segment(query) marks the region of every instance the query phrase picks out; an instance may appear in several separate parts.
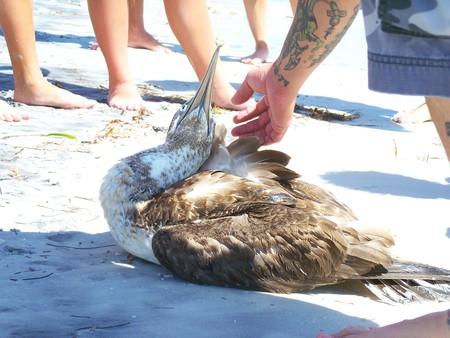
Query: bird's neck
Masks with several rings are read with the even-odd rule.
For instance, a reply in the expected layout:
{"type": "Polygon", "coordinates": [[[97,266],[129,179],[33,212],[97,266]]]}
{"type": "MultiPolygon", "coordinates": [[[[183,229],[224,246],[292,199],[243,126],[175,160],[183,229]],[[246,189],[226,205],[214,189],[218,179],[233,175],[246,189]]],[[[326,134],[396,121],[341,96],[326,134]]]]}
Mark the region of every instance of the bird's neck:
{"type": "Polygon", "coordinates": [[[194,147],[188,143],[184,144],[167,142],[160,146],[140,152],[124,159],[111,168],[105,178],[101,188],[100,199],[108,222],[124,221],[133,223],[133,219],[142,207],[156,195],[160,193],[173,184],[196,173],[211,151],[210,146],[201,145],[194,147]]]}

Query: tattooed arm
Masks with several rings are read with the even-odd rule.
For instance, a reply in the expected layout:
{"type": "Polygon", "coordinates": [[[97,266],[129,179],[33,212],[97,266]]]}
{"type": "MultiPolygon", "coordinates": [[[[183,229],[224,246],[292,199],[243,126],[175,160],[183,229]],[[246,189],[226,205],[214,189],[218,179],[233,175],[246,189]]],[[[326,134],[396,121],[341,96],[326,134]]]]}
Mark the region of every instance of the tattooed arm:
{"type": "Polygon", "coordinates": [[[328,55],[338,43],[350,26],[359,9],[359,0],[338,0],[334,1],[322,0],[299,0],[293,22],[289,32],[285,40],[283,48],[278,58],[273,64],[250,71],[243,83],[233,98],[233,103],[237,104],[245,102],[256,92],[264,94],[264,96],[253,109],[239,112],[234,119],[235,123],[246,123],[236,127],[232,131],[233,136],[258,136],[266,145],[278,142],[282,139],[290,124],[297,94],[300,88],[309,76],[328,55]]]}

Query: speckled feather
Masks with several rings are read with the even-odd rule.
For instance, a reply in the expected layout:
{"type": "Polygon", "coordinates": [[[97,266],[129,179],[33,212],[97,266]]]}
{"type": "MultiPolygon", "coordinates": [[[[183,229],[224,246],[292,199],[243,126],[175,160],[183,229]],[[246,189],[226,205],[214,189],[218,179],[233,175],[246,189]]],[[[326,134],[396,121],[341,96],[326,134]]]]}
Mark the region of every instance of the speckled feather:
{"type": "MultiPolygon", "coordinates": [[[[236,140],[226,148],[223,141],[226,131],[223,127],[215,128],[209,107],[213,68],[218,57],[217,50],[212,63],[195,97],[187,103],[174,115],[165,143],[123,159],[108,172],[101,187],[100,200],[113,236],[124,249],[137,256],[164,266],[181,277],[196,282],[274,292],[294,292],[336,283],[349,279],[390,278],[388,268],[393,267],[394,278],[403,278],[399,266],[408,268],[391,258],[389,248],[394,244],[391,236],[385,230],[360,227],[353,212],[330,193],[314,185],[300,180],[300,175],[286,167],[290,158],[287,154],[272,150],[259,150],[260,142],[254,138],[236,140]]],[[[427,270],[413,262],[408,277],[450,279],[448,271],[431,268],[427,270]]],[[[376,280],[371,280],[371,289],[381,298],[385,296],[384,282],[377,286],[376,280]]]]}
{"type": "MultiPolygon", "coordinates": [[[[393,237],[382,228],[369,226],[359,223],[351,210],[328,191],[299,179],[299,175],[284,167],[288,155],[274,151],[259,151],[253,139],[241,139],[234,142],[231,148],[248,149],[234,154],[227,166],[229,172],[213,170],[202,171],[171,186],[145,206],[141,211],[142,223],[163,225],[155,235],[153,242],[153,251],[158,261],[179,276],[195,282],[256,290],[287,293],[313,289],[318,286],[334,284],[351,279],[382,278],[402,278],[398,270],[399,261],[394,261],[388,249],[394,245],[393,237]],[[236,172],[246,172],[246,177],[237,176],[236,172]]],[[[434,278],[444,281],[450,281],[448,271],[428,268],[420,264],[402,265],[404,278],[434,278]]],[[[387,301],[385,284],[370,281],[370,290],[387,301]]],[[[442,294],[433,293],[432,298],[448,299],[447,291],[442,294]]],[[[416,291],[410,289],[404,294],[417,295],[416,291]]],[[[210,167],[215,161],[209,158],[210,167]]],[[[403,303],[407,297],[399,297],[403,303]]]]}
{"type": "Polygon", "coordinates": [[[215,124],[211,115],[210,102],[212,81],[218,57],[218,48],[197,93],[175,113],[170,125],[165,142],[158,146],[135,154],[121,160],[109,170],[103,181],[100,191],[100,200],[104,213],[112,234],[116,241],[126,250],[136,256],[158,263],[153,255],[151,243],[154,232],[158,229],[158,224],[144,229],[145,225],[141,223],[140,210],[155,196],[163,191],[169,186],[196,173],[211,153],[211,148],[215,132],[215,124]]]}

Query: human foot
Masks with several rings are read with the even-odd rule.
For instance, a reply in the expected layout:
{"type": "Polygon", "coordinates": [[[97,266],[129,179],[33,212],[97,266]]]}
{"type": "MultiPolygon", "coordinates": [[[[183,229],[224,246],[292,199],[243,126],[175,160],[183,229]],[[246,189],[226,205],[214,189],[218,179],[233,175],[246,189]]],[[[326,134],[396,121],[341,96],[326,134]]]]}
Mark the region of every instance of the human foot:
{"type": "Polygon", "coordinates": [[[99,51],[101,50],[99,45],[97,41],[96,40],[90,45],[90,49],[92,50],[99,51]]]}
{"type": "Polygon", "coordinates": [[[28,120],[30,116],[26,114],[11,106],[6,102],[2,100],[0,100],[0,121],[11,122],[19,122],[23,120],[28,120]]]}
{"type": "MultiPolygon", "coordinates": [[[[172,53],[172,50],[168,48],[163,45],[150,34],[145,32],[137,36],[129,36],[128,43],[128,47],[133,48],[145,49],[167,53],[172,53]]],[[[100,51],[101,49],[97,41],[95,41],[91,44],[90,49],[100,51]]]]}
{"type": "Polygon", "coordinates": [[[245,64],[248,64],[259,65],[266,62],[268,58],[269,54],[269,49],[267,43],[262,43],[264,44],[257,45],[254,53],[248,56],[241,58],[241,62],[245,64]]]}
{"type": "Polygon", "coordinates": [[[399,112],[392,117],[392,120],[397,123],[422,123],[427,121],[431,121],[431,117],[426,103],[424,103],[419,106],[409,111],[403,111],[399,112]]]}
{"type": "Polygon", "coordinates": [[[172,51],[168,48],[163,45],[150,34],[148,32],[144,31],[137,35],[134,35],[130,34],[129,36],[128,43],[128,47],[133,48],[149,49],[149,50],[162,52],[167,53],[171,53],[172,51]]]}
{"type": "Polygon", "coordinates": [[[93,100],[90,100],[82,96],[75,94],[49,83],[46,79],[42,79],[40,82],[30,85],[16,85],[14,93],[14,101],[30,105],[43,106],[47,106],[66,109],[89,108],[93,107],[97,102],[93,100]]]}
{"type": "Polygon", "coordinates": [[[212,101],[213,105],[218,107],[235,111],[239,111],[244,110],[253,106],[257,104],[252,98],[246,102],[242,104],[236,105],[237,104],[232,104],[231,99],[234,95],[236,91],[229,83],[224,84],[219,84],[215,86],[212,94],[212,101]]]}
{"type": "Polygon", "coordinates": [[[108,96],[107,102],[110,107],[122,110],[126,110],[135,111],[140,109],[146,106],[146,102],[142,99],[138,92],[136,87],[134,84],[124,83],[125,84],[118,85],[113,88],[110,87],[110,92],[108,96]]]}

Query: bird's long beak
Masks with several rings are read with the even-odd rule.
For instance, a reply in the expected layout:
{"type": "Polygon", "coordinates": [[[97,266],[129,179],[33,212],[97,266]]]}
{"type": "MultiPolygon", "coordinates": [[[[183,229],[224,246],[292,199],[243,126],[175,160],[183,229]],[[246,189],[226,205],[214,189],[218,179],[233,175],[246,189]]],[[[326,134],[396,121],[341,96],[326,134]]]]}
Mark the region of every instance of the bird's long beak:
{"type": "Polygon", "coordinates": [[[211,99],[212,86],[215,72],[219,56],[220,44],[216,49],[205,75],[201,82],[197,91],[193,98],[191,99],[189,104],[183,117],[187,115],[194,110],[198,109],[202,109],[206,112],[208,125],[209,126],[210,115],[211,99]]]}

